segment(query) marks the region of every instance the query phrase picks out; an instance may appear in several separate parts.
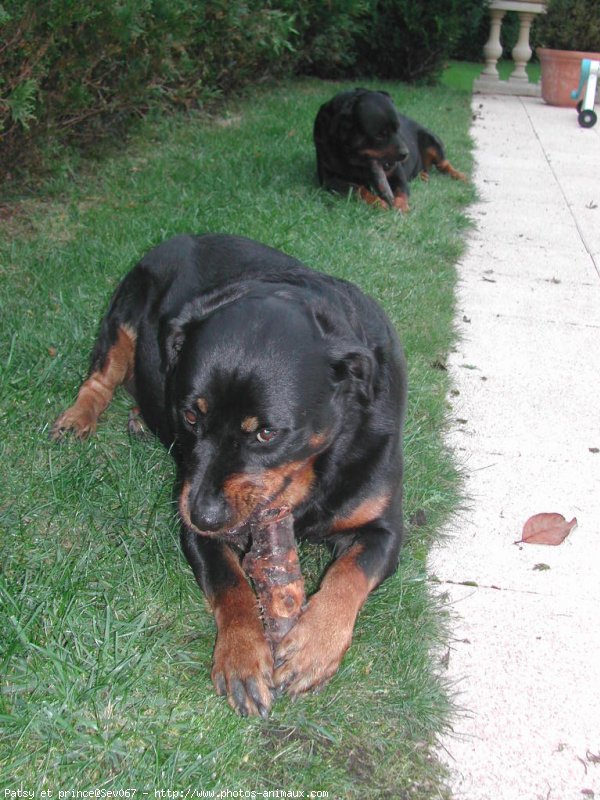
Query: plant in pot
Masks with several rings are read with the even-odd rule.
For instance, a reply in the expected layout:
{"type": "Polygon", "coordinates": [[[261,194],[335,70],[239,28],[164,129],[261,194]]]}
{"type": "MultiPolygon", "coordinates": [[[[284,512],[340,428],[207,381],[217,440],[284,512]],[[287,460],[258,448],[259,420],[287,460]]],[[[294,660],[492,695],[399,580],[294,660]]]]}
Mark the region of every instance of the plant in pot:
{"type": "Polygon", "coordinates": [[[543,100],[552,105],[575,107],[576,101],[571,98],[571,91],[578,87],[582,59],[600,60],[600,0],[548,0],[545,13],[541,14],[537,24],[536,38],[540,45],[536,50],[541,66],[541,88],[543,100]]]}

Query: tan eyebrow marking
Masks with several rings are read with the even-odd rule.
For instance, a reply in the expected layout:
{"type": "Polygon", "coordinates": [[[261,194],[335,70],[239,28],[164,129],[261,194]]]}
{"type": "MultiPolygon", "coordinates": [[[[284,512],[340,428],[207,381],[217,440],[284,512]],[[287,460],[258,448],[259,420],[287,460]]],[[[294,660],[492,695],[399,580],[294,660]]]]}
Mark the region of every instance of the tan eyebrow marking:
{"type": "Polygon", "coordinates": [[[247,417],[242,421],[241,426],[242,431],[249,433],[255,432],[258,428],[259,424],[258,418],[254,416],[250,416],[252,417],[247,417]]]}
{"type": "Polygon", "coordinates": [[[328,435],[328,431],[322,431],[324,432],[315,433],[310,437],[309,442],[310,446],[315,449],[320,447],[326,443],[328,435]]]}
{"type": "Polygon", "coordinates": [[[202,414],[206,414],[208,411],[208,404],[206,399],[202,397],[199,397],[196,402],[196,404],[199,410],[202,414]]]}

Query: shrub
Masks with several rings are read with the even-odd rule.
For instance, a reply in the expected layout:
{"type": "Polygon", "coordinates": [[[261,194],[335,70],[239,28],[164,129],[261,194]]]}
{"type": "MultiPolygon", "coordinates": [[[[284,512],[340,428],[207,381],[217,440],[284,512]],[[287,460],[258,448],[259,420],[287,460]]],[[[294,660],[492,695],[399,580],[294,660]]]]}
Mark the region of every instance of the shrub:
{"type": "Polygon", "coordinates": [[[12,163],[13,167],[36,155],[36,149],[47,139],[92,139],[106,122],[144,111],[156,103],[188,107],[261,75],[281,73],[290,69],[290,40],[294,37],[293,15],[255,0],[213,0],[201,3],[190,0],[124,0],[120,3],[103,0],[5,0],[0,7],[0,151],[4,165],[12,163]]]}
{"type": "Polygon", "coordinates": [[[470,39],[486,0],[428,0],[427,4],[407,0],[0,0],[0,179],[26,165],[39,168],[54,162],[64,144],[86,145],[110,134],[117,139],[131,117],[154,107],[192,108],[244,84],[264,77],[304,73],[326,78],[372,76],[404,80],[435,80],[460,37],[470,39]]]}
{"type": "Polygon", "coordinates": [[[357,55],[355,42],[358,36],[365,32],[365,25],[370,7],[374,4],[372,0],[300,0],[282,0],[281,6],[289,6],[290,12],[295,14],[295,27],[298,33],[295,68],[296,73],[314,75],[324,78],[333,78],[352,74],[355,68],[357,55]]]}
{"type": "MultiPolygon", "coordinates": [[[[459,34],[453,45],[450,55],[456,60],[479,62],[484,60],[483,48],[489,37],[490,27],[489,0],[466,0],[462,5],[462,18],[459,34]]],[[[504,16],[502,22],[502,34],[503,58],[511,58],[512,50],[517,42],[520,24],[517,12],[509,10],[504,16]]]]}
{"type": "Polygon", "coordinates": [[[358,44],[359,48],[358,68],[362,73],[385,78],[412,81],[422,80],[433,82],[439,75],[459,36],[464,18],[463,3],[459,0],[430,0],[426,3],[418,3],[413,0],[378,0],[373,6],[366,28],[367,34],[361,37],[358,44]]]}
{"type": "Polygon", "coordinates": [[[600,3],[596,0],[549,0],[546,7],[546,13],[541,15],[537,25],[536,40],[541,46],[561,50],[572,50],[588,52],[600,52],[600,3]]]}
{"type": "Polygon", "coordinates": [[[481,61],[483,57],[483,47],[489,36],[490,24],[489,7],[489,0],[465,0],[463,6],[462,23],[458,34],[452,46],[451,57],[462,61],[481,61]]]}

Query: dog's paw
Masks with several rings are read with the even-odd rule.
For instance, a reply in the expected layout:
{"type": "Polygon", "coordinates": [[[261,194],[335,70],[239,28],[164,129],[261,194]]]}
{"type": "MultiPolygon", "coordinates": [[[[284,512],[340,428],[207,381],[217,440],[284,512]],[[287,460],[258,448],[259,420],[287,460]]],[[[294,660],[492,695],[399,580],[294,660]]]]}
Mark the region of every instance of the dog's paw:
{"type": "Polygon", "coordinates": [[[218,695],[226,696],[230,706],[242,716],[257,715],[266,717],[271,707],[273,698],[273,659],[271,650],[262,632],[257,631],[240,626],[231,626],[218,635],[213,658],[212,680],[218,695]]]}
{"type": "Polygon", "coordinates": [[[277,689],[293,697],[305,692],[318,689],[325,685],[337,671],[344,655],[351,643],[353,628],[353,622],[339,617],[324,603],[320,603],[318,594],[312,598],[302,616],[276,649],[274,681],[277,689]]]}
{"type": "Polygon", "coordinates": [[[135,407],[130,409],[128,417],[127,430],[130,436],[135,437],[145,437],[149,432],[143,419],[139,407],[135,407]]]}
{"type": "Polygon", "coordinates": [[[406,213],[410,210],[408,198],[407,194],[399,194],[394,197],[393,205],[395,210],[399,211],[402,213],[406,213]]]}
{"type": "Polygon", "coordinates": [[[76,403],[56,419],[50,431],[50,438],[54,441],[59,442],[63,440],[66,436],[71,435],[80,440],[84,440],[94,433],[96,429],[97,418],[90,408],[78,406],[76,403]]]}
{"type": "Polygon", "coordinates": [[[365,186],[358,186],[358,194],[361,199],[369,205],[373,205],[382,209],[387,210],[389,207],[387,203],[380,197],[372,192],[365,186]]]}

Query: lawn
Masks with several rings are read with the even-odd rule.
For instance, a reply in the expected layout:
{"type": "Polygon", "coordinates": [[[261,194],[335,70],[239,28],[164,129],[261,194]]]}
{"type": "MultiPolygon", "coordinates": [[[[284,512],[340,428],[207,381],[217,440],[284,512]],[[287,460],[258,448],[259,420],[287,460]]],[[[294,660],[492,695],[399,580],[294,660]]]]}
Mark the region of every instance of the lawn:
{"type": "MultiPolygon", "coordinates": [[[[441,82],[445,85],[451,88],[466,91],[472,91],[474,81],[481,75],[485,65],[481,63],[459,62],[451,62],[441,77],[441,82]]],[[[514,69],[514,61],[502,59],[497,63],[497,67],[500,80],[504,81],[508,80],[514,69]]],[[[534,83],[540,81],[540,67],[539,62],[535,61],[527,63],[526,70],[529,81],[534,83]]]]}
{"type": "MultiPolygon", "coordinates": [[[[187,791],[299,791],[327,792],[329,798],[389,797],[428,800],[446,797],[432,749],[436,734],[449,723],[449,704],[439,654],[444,638],[444,614],[430,595],[425,570],[426,548],[459,503],[460,489],[456,468],[442,441],[447,412],[445,359],[453,340],[455,265],[462,252],[473,187],[436,175],[413,184],[410,213],[402,216],[322,192],[316,185],[311,129],[316,110],[342,85],[312,80],[256,89],[214,113],[145,121],[127,142],[114,142],[109,154],[62,169],[42,197],[22,199],[3,209],[4,227],[0,234],[0,393],[2,480],[0,488],[0,788],[63,791],[187,791]],[[85,372],[98,321],[116,282],[146,249],[177,232],[223,231],[249,236],[286,251],[318,269],[354,281],[383,304],[400,332],[408,358],[410,387],[405,446],[407,542],[399,572],[371,597],[359,618],[354,642],[338,674],[323,691],[294,702],[278,699],[269,720],[239,719],[214,692],[209,676],[215,625],[179,549],[170,457],[154,440],[131,441],[126,433],[128,398],[120,392],[89,443],[50,444],[47,434],[54,417],[70,403],[85,372]]],[[[387,87],[402,110],[438,131],[456,168],[470,172],[470,93],[445,86],[424,90],[391,83],[387,87]]],[[[314,587],[327,561],[322,549],[305,547],[300,555],[309,584],[314,587]]]]}

